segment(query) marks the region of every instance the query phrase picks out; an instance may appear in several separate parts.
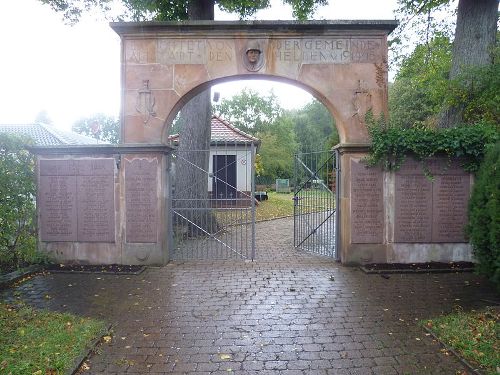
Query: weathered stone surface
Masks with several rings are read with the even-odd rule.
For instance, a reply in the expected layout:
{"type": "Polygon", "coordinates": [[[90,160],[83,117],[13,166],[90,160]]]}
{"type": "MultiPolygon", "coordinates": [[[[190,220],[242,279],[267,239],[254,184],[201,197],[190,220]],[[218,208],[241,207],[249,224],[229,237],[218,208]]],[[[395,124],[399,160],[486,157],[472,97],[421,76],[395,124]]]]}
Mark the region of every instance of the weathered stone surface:
{"type": "Polygon", "coordinates": [[[367,168],[363,162],[358,161],[351,159],[351,239],[351,243],[382,243],[383,239],[384,222],[383,213],[383,198],[382,171],[377,168],[367,168]]]}
{"type": "MultiPolygon", "coordinates": [[[[53,176],[41,175],[39,182],[39,194],[41,237],[41,241],[77,241],[77,219],[76,176],[72,175],[53,176]]],[[[60,169],[70,169],[61,165],[60,169]]]]}
{"type": "Polygon", "coordinates": [[[409,158],[395,175],[395,208],[394,241],[401,243],[458,243],[467,242],[464,231],[467,220],[467,208],[470,190],[470,177],[460,166],[458,161],[449,162],[443,158],[436,158],[425,162],[425,167],[433,176],[433,180],[425,176],[423,170],[424,164],[409,158]]]}
{"type": "Polygon", "coordinates": [[[79,242],[114,242],[115,238],[115,218],[114,195],[114,176],[112,174],[107,176],[77,176],[78,233],[77,237],[79,242]]]}
{"type": "MultiPolygon", "coordinates": [[[[364,115],[370,108],[376,115],[385,112],[387,103],[387,35],[396,25],[391,21],[378,22],[364,21],[349,23],[328,21],[301,23],[278,23],[274,22],[231,25],[219,22],[171,24],[165,23],[113,24],[113,28],[122,36],[125,75],[123,85],[124,92],[140,90],[141,80],[150,80],[150,88],[168,90],[178,95],[180,103],[183,96],[190,97],[211,82],[231,78],[269,77],[298,85],[320,98],[335,118],[342,143],[367,142],[368,136],[364,122],[364,115]],[[250,63],[247,54],[250,45],[261,51],[257,63],[250,63]]],[[[142,124],[151,128],[158,127],[156,134],[168,135],[163,129],[173,117],[179,108],[179,102],[158,102],[157,111],[163,114],[161,118],[168,121],[142,124]]],[[[135,100],[126,100],[123,110],[126,129],[132,127],[135,100]]],[[[143,132],[130,132],[124,141],[131,143],[152,141],[143,132]]]]}
{"type": "Polygon", "coordinates": [[[428,178],[422,175],[404,175],[396,174],[395,185],[395,226],[394,241],[411,243],[420,242],[430,242],[432,237],[432,183],[428,178]]]}
{"type": "Polygon", "coordinates": [[[63,159],[40,160],[39,196],[41,231],[41,241],[114,242],[115,238],[114,178],[114,159],[110,158],[63,159]]]}
{"type": "Polygon", "coordinates": [[[147,158],[139,157],[131,159],[125,159],[125,195],[126,217],[126,242],[131,243],[156,243],[158,240],[158,204],[157,187],[158,181],[157,177],[158,161],[156,158],[147,158]]]}
{"type": "Polygon", "coordinates": [[[465,226],[467,223],[467,209],[470,190],[470,180],[469,176],[463,176],[446,175],[442,176],[436,176],[433,189],[433,219],[432,242],[466,242],[465,233],[465,226]]]}

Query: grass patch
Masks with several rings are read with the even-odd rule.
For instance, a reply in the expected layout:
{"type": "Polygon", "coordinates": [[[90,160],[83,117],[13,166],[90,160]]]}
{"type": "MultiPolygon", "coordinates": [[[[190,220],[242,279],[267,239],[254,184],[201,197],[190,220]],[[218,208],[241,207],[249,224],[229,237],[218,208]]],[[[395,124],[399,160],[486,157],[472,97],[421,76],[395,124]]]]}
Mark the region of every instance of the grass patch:
{"type": "Polygon", "coordinates": [[[489,375],[497,374],[497,368],[500,367],[500,311],[489,309],[484,311],[474,311],[468,312],[458,311],[448,315],[440,317],[436,319],[423,321],[423,324],[435,334],[444,343],[455,350],[460,356],[472,364],[479,367],[483,372],[489,375]]]}
{"type": "Polygon", "coordinates": [[[37,375],[54,374],[63,374],[73,366],[76,359],[85,354],[91,341],[101,336],[105,330],[105,326],[103,322],[87,318],[78,317],[67,313],[58,313],[35,309],[26,306],[15,308],[0,302],[0,374],[33,374],[37,375]]]}
{"type": "Polygon", "coordinates": [[[256,209],[256,221],[275,219],[276,218],[293,215],[294,205],[293,197],[293,193],[284,193],[268,192],[268,200],[260,202],[256,209]]]}

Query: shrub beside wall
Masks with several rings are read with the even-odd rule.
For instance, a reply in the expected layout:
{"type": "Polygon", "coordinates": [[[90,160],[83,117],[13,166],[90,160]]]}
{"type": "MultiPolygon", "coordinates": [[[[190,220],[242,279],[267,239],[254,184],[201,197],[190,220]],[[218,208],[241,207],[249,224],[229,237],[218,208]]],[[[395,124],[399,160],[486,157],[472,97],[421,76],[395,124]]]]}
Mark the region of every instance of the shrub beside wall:
{"type": "Polygon", "coordinates": [[[500,142],[496,142],[488,151],[478,173],[469,204],[469,220],[468,231],[475,256],[478,262],[477,270],[496,284],[500,290],[500,200],[499,196],[500,190],[500,142]]]}
{"type": "Polygon", "coordinates": [[[0,133],[0,273],[9,272],[30,263],[37,262],[38,258],[36,251],[35,218],[36,214],[35,207],[35,201],[36,189],[34,171],[34,156],[25,148],[31,143],[29,139],[5,133],[0,133]]]}

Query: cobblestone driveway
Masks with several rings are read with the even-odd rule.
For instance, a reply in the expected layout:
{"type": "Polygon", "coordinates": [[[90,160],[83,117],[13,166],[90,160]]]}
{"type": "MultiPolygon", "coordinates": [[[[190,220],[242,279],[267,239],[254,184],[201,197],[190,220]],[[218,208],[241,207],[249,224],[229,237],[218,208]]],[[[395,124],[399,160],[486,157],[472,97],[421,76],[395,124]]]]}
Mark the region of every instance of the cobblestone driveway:
{"type": "Polygon", "coordinates": [[[440,347],[417,326],[417,319],[428,318],[451,311],[456,304],[468,309],[485,305],[485,300],[498,298],[484,280],[472,274],[439,274],[393,275],[388,279],[375,275],[366,275],[357,269],[344,267],[330,260],[298,252],[292,246],[292,220],[284,219],[257,225],[258,250],[259,258],[254,262],[199,262],[173,263],[161,268],[149,268],[139,276],[56,274],[37,277],[6,293],[5,299],[21,298],[36,306],[102,318],[115,326],[112,343],[103,345],[102,352],[91,359],[88,373],[97,374],[151,373],[162,374],[289,374],[450,374],[465,373],[464,367],[456,359],[441,352],[440,347]]]}

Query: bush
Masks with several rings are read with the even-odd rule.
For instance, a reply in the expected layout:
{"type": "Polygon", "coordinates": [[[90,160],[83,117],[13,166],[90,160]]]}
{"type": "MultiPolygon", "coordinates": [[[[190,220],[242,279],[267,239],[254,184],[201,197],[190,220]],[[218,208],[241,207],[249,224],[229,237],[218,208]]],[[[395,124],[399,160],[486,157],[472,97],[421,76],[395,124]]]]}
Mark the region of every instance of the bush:
{"type": "Polygon", "coordinates": [[[478,262],[477,267],[478,272],[486,276],[500,288],[500,203],[499,199],[500,185],[500,142],[498,142],[489,149],[479,170],[469,203],[469,218],[468,231],[475,256],[478,262]]]}
{"type": "Polygon", "coordinates": [[[7,272],[23,266],[29,263],[37,262],[35,227],[35,202],[36,188],[34,174],[34,156],[27,151],[26,146],[32,143],[29,139],[5,133],[0,133],[0,256],[0,272],[7,272]]]}

